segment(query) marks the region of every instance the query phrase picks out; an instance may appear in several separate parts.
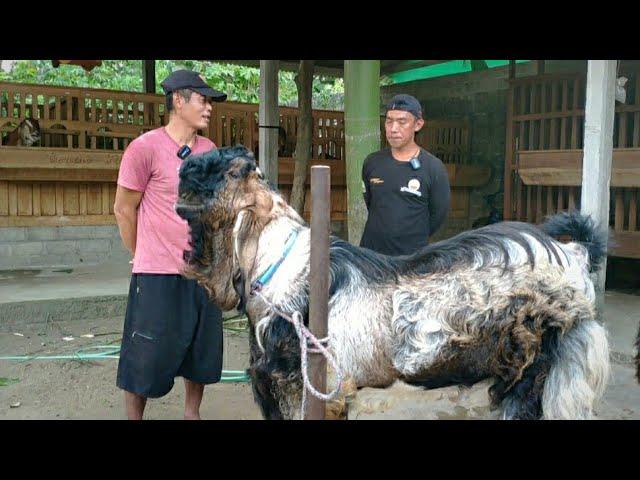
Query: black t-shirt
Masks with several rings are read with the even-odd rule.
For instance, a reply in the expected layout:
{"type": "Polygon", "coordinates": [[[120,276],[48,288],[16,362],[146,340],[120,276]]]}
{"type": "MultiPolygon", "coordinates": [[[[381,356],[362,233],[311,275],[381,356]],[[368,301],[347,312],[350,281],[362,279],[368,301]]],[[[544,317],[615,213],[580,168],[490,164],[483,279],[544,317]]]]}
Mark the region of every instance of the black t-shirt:
{"type": "Polygon", "coordinates": [[[360,245],[378,252],[389,255],[400,255],[409,254],[428,244],[428,239],[442,224],[449,210],[450,198],[450,188],[447,171],[441,160],[422,149],[418,157],[422,167],[415,171],[409,162],[398,161],[393,157],[389,148],[371,154],[365,159],[362,174],[365,190],[364,196],[368,211],[368,217],[360,245]]]}

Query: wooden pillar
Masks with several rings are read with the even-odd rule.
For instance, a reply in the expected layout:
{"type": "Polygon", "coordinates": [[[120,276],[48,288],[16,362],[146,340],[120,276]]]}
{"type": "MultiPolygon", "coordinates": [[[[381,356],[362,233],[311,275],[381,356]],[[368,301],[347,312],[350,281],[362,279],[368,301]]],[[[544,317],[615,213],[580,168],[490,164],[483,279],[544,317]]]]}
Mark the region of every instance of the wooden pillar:
{"type": "Polygon", "coordinates": [[[278,187],[278,130],[279,122],[278,99],[278,82],[279,60],[260,60],[259,120],[259,165],[266,179],[276,188],[278,187]]]}
{"type": "MultiPolygon", "coordinates": [[[[603,230],[608,231],[609,215],[611,167],[613,148],[613,132],[615,104],[616,60],[589,60],[588,64],[585,111],[583,172],[582,181],[581,208],[582,213],[590,215],[593,219],[603,230]]],[[[594,279],[596,292],[596,305],[598,317],[602,319],[604,303],[604,293],[606,274],[606,258],[602,266],[594,279]]]]}
{"type": "Polygon", "coordinates": [[[156,74],[155,64],[155,60],[143,60],[143,89],[144,93],[150,93],[155,94],[156,74]]]}
{"type": "MultiPolygon", "coordinates": [[[[310,293],[309,329],[319,340],[328,336],[328,308],[329,274],[330,218],[330,166],[311,166],[311,208],[310,271],[309,275],[310,293]]],[[[319,353],[310,353],[309,358],[309,380],[317,391],[325,393],[327,369],[325,357],[319,353]]],[[[305,419],[312,420],[318,420],[325,419],[325,402],[308,393],[305,419]]]]}
{"type": "Polygon", "coordinates": [[[367,211],[363,197],[362,166],[367,155],[380,149],[380,60],[345,60],[344,70],[345,80],[345,133],[346,173],[348,208],[348,240],[353,244],[359,244],[367,218],[367,211]]]}

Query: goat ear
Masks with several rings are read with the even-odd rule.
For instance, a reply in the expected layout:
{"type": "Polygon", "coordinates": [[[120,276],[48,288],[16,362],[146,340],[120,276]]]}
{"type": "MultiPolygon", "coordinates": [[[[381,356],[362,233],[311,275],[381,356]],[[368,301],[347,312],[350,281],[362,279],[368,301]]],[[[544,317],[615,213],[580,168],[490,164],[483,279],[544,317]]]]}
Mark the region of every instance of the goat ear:
{"type": "Polygon", "coordinates": [[[274,205],[272,195],[254,178],[250,178],[247,182],[247,186],[246,193],[236,201],[234,210],[237,211],[247,209],[251,211],[254,217],[254,221],[259,221],[259,219],[265,219],[269,217],[274,205]]]}
{"type": "Polygon", "coordinates": [[[271,194],[267,191],[261,188],[262,189],[256,190],[255,199],[255,205],[256,215],[262,218],[269,216],[273,208],[274,202],[271,194]]]}

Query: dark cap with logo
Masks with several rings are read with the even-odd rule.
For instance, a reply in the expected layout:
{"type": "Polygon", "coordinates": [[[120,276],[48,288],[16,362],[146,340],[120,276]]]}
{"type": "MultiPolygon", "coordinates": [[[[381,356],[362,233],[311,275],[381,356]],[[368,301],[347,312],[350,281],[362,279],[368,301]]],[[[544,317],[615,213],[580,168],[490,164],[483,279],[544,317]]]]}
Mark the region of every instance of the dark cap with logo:
{"type": "Polygon", "coordinates": [[[224,93],[216,90],[210,87],[199,73],[184,69],[172,72],[161,84],[165,94],[182,89],[189,89],[207,97],[211,97],[215,102],[223,102],[228,96],[224,93]]]}
{"type": "Polygon", "coordinates": [[[411,113],[418,119],[422,118],[422,109],[420,104],[416,98],[410,95],[406,94],[398,94],[391,99],[386,105],[385,110],[385,114],[391,110],[395,110],[406,111],[411,113]]]}

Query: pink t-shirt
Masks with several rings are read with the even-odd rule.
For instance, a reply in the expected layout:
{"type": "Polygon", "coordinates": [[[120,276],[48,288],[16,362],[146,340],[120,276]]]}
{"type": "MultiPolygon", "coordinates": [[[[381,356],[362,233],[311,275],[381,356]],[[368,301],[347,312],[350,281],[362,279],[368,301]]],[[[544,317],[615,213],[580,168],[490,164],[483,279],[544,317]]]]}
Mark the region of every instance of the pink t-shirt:
{"type": "MultiPolygon", "coordinates": [[[[169,136],[163,127],[148,132],[133,140],[123,154],[117,183],[126,188],[144,193],[138,209],[136,250],[132,273],[181,274],[184,266],[183,251],[189,249],[189,224],[175,213],[175,205],[177,201],[179,178],[179,171],[182,161],[176,154],[180,146],[169,136]]],[[[201,153],[215,148],[214,143],[205,137],[197,136],[193,148],[193,153],[201,153]]]]}

